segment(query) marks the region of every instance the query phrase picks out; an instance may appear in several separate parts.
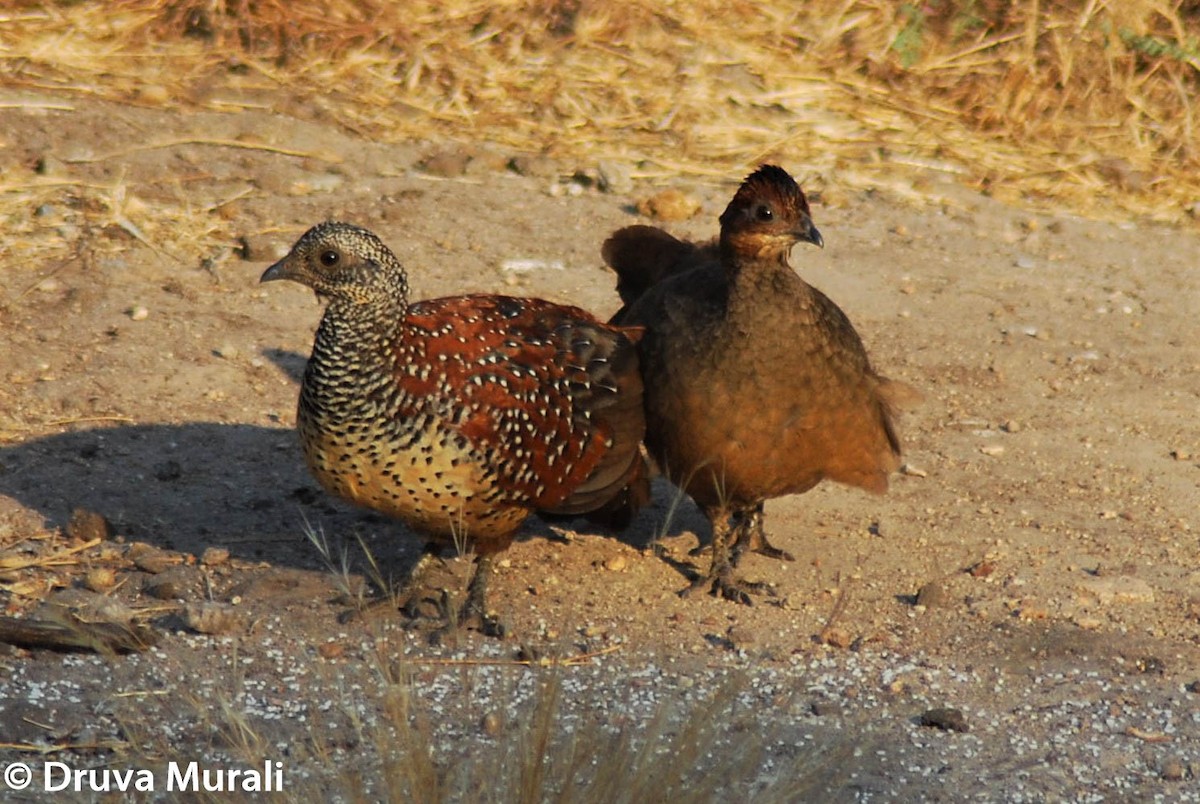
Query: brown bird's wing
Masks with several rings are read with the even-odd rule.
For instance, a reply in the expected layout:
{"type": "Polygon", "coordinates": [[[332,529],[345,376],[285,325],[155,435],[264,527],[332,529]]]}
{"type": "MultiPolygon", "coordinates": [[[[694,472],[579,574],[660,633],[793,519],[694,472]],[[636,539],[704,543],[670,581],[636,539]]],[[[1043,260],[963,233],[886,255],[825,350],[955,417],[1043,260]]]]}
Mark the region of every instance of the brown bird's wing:
{"type": "Polygon", "coordinates": [[[669,277],[710,262],[715,262],[718,258],[716,240],[698,243],[681,240],[658,228],[642,225],[634,225],[617,230],[602,245],[601,252],[603,259],[618,274],[617,289],[624,305],[611,319],[612,323],[623,324],[629,308],[649,289],[669,277]]]}

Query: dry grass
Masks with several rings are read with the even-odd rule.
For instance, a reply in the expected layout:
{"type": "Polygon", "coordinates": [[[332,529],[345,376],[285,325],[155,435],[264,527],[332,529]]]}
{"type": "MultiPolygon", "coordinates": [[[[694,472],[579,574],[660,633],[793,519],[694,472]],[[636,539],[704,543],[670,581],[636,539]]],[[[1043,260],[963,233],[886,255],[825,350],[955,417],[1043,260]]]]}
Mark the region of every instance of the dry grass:
{"type": "Polygon", "coordinates": [[[633,163],[641,177],[735,178],[763,159],[780,159],[827,188],[881,186],[920,196],[928,176],[945,175],[1011,200],[1050,204],[1096,215],[1135,214],[1178,222],[1195,215],[1200,195],[1200,147],[1194,103],[1200,83],[1200,4],[1193,0],[934,0],[920,5],[871,0],[649,2],[562,0],[522,3],[487,0],[393,3],[380,0],[128,0],[122,3],[27,3],[2,13],[0,66],[5,84],[49,91],[53,100],[76,94],[147,105],[232,111],[245,106],[319,109],[351,130],[377,139],[484,140],[512,149],[586,160],[613,158],[633,163]]]}

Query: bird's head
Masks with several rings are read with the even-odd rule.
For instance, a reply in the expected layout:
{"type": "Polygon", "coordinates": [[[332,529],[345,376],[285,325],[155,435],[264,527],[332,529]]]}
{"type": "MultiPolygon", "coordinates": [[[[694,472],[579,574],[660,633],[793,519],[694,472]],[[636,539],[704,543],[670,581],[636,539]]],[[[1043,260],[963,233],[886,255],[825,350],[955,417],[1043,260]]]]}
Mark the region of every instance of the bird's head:
{"type": "Polygon", "coordinates": [[[803,240],[823,248],[823,238],[813,223],[805,195],[791,176],[782,168],[772,165],[764,165],[745,179],[721,217],[721,249],[731,251],[738,257],[753,259],[775,258],[785,261],[792,246],[803,240]]]}
{"type": "Polygon", "coordinates": [[[407,283],[404,270],[394,255],[378,237],[367,229],[343,222],[329,221],[314,226],[302,235],[285,257],[268,268],[261,276],[260,282],[288,279],[311,287],[319,296],[356,303],[368,303],[384,300],[404,302],[407,292],[407,283]]]}

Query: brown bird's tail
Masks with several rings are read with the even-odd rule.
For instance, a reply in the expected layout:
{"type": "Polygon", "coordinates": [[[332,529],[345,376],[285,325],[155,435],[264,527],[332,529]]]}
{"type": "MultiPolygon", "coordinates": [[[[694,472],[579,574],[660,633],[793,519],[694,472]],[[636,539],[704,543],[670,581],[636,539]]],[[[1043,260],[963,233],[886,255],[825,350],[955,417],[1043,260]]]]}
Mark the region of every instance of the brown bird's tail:
{"type": "Polygon", "coordinates": [[[924,394],[915,387],[907,383],[882,377],[876,377],[878,396],[882,410],[881,415],[884,427],[891,449],[891,459],[883,462],[885,474],[900,468],[902,451],[900,440],[895,428],[895,419],[898,413],[913,411],[924,402],[924,394]]]}
{"type": "Polygon", "coordinates": [[[602,245],[601,252],[603,259],[618,274],[617,289],[624,305],[611,319],[612,323],[620,324],[627,309],[650,288],[669,277],[718,258],[716,241],[711,241],[699,244],[681,240],[658,228],[642,225],[634,225],[617,230],[602,245]]]}

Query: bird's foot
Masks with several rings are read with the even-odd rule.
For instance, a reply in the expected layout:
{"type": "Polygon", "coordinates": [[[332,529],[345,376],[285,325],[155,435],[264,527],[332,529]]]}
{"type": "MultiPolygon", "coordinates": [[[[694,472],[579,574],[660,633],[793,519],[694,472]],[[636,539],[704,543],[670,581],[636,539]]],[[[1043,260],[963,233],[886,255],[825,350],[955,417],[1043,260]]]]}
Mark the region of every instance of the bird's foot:
{"type": "Polygon", "coordinates": [[[761,531],[749,530],[739,536],[731,552],[731,564],[736,567],[744,555],[748,553],[755,553],[771,559],[790,562],[795,561],[794,556],[788,552],[772,545],[761,531]]]}
{"type": "Polygon", "coordinates": [[[430,643],[436,645],[441,644],[451,635],[463,628],[474,630],[486,637],[502,639],[506,633],[506,628],[496,614],[488,609],[486,601],[487,586],[492,566],[490,556],[482,556],[476,559],[473,575],[468,585],[467,597],[463,605],[456,610],[447,592],[443,594],[441,607],[443,620],[445,624],[430,635],[430,643]]]}
{"type": "Polygon", "coordinates": [[[753,605],[755,596],[775,596],[776,592],[769,584],[762,582],[752,582],[738,578],[734,575],[732,566],[726,565],[698,578],[687,588],[680,592],[681,596],[688,597],[699,591],[706,591],[713,596],[745,605],[753,605]]]}
{"type": "Polygon", "coordinates": [[[731,562],[735,568],[746,553],[753,552],[771,559],[785,561],[795,561],[794,556],[770,543],[765,534],[763,505],[760,503],[753,507],[736,511],[733,518],[735,539],[731,551],[731,562]]]}
{"type": "Polygon", "coordinates": [[[466,604],[456,610],[447,592],[443,597],[440,607],[442,612],[441,625],[429,633],[429,643],[435,647],[451,642],[456,635],[463,630],[473,630],[485,637],[503,639],[507,633],[507,629],[498,615],[468,601],[466,604]]]}

